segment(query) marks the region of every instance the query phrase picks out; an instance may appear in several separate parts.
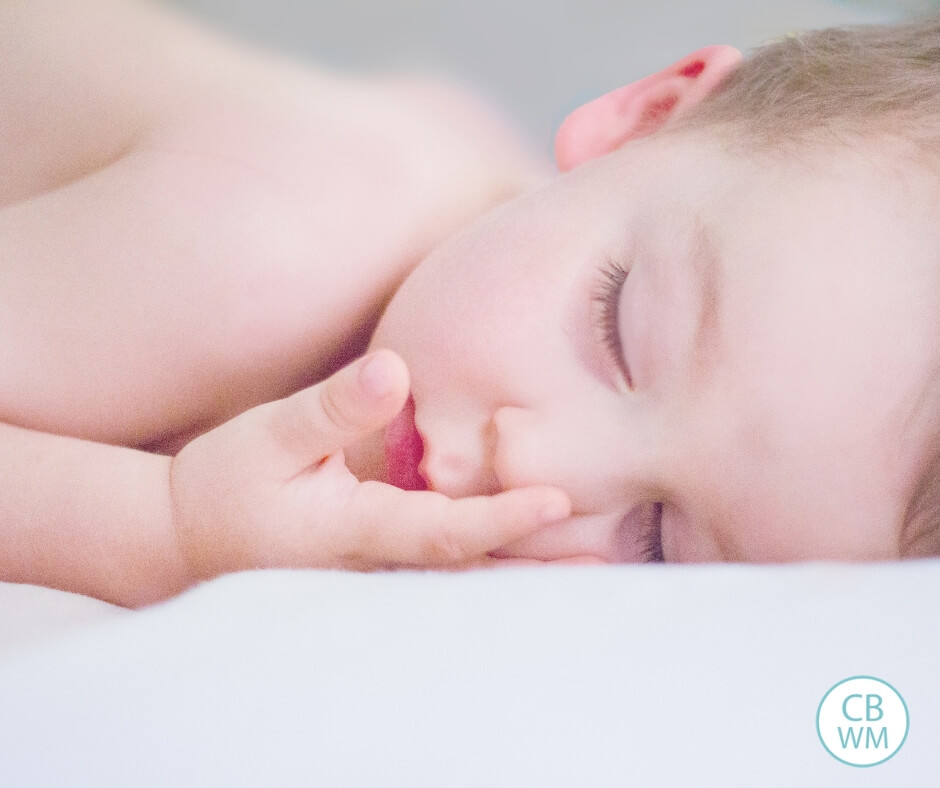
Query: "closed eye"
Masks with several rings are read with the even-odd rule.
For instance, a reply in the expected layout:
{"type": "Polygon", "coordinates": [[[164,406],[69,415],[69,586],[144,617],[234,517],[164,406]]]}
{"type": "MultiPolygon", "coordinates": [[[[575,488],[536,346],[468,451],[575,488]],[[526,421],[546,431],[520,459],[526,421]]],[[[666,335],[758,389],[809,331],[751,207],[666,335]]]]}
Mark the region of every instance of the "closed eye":
{"type": "Polygon", "coordinates": [[[592,300],[596,307],[594,311],[596,328],[605,346],[606,352],[627,388],[632,390],[633,382],[620,337],[619,324],[619,308],[620,296],[628,274],[627,269],[615,260],[607,258],[600,269],[592,300]]]}
{"type": "Polygon", "coordinates": [[[642,551],[640,560],[645,563],[661,563],[665,561],[662,542],[662,515],[663,505],[660,501],[651,506],[647,520],[644,525],[644,529],[641,538],[642,551]]]}

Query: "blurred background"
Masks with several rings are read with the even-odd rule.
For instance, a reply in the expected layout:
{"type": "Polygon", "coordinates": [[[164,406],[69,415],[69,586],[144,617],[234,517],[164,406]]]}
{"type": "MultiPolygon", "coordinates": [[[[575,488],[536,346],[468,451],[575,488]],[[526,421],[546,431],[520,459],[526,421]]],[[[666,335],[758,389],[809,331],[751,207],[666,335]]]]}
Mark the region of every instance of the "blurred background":
{"type": "Polygon", "coordinates": [[[659,69],[705,44],[730,44],[745,50],[794,29],[893,20],[940,6],[940,0],[473,0],[233,0],[163,0],[188,9],[241,36],[295,55],[352,70],[399,66],[428,68],[475,86],[501,106],[538,148],[549,152],[555,130],[569,110],[602,93],[659,69]]]}

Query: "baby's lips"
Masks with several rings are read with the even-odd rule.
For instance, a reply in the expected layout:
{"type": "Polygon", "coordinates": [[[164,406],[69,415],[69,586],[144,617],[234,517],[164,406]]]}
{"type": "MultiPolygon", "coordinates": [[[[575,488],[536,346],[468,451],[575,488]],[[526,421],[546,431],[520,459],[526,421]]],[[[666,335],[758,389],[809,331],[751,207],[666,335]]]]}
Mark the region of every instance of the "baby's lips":
{"type": "Polygon", "coordinates": [[[418,470],[424,451],[423,441],[414,424],[415,407],[413,397],[409,396],[403,409],[388,425],[385,432],[385,446],[387,473],[389,483],[404,490],[426,490],[428,486],[418,470]]]}

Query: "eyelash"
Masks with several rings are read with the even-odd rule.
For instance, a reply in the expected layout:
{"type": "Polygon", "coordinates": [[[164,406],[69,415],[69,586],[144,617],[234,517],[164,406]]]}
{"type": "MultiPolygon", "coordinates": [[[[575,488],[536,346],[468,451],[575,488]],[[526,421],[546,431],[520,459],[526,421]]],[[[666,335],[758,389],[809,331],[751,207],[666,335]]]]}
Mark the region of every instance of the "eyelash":
{"type": "Polygon", "coordinates": [[[632,389],[633,383],[629,368],[625,362],[619,331],[619,305],[620,295],[627,278],[628,271],[619,263],[609,257],[600,270],[600,275],[596,283],[595,290],[592,300],[597,307],[595,317],[597,330],[623,377],[628,388],[632,389]]]}
{"type": "MultiPolygon", "coordinates": [[[[619,330],[619,308],[620,296],[628,274],[627,269],[609,257],[601,268],[592,301],[597,305],[596,318],[597,329],[624,378],[628,388],[633,389],[632,377],[625,361],[619,330]]],[[[645,563],[664,562],[662,543],[662,503],[658,502],[653,505],[652,516],[644,522],[640,535],[640,560],[645,563]]]]}
{"type": "Polygon", "coordinates": [[[653,505],[653,515],[649,521],[645,522],[640,536],[641,554],[641,562],[646,563],[656,562],[661,563],[665,562],[662,545],[662,511],[663,505],[660,501],[653,505]]]}

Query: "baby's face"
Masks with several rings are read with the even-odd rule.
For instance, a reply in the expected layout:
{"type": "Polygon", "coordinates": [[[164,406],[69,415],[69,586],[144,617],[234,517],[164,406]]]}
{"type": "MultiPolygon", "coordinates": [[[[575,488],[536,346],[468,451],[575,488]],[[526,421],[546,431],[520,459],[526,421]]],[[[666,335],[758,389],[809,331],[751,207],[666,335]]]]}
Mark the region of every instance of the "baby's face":
{"type": "Polygon", "coordinates": [[[658,554],[651,523],[661,510],[662,553],[667,561],[842,559],[898,558],[902,518],[916,469],[916,400],[933,366],[938,323],[931,298],[935,277],[926,213],[896,175],[876,175],[849,157],[735,158],[703,136],[678,135],[641,140],[583,166],[495,211],[441,247],[419,266],[392,300],[371,345],[396,350],[411,368],[416,425],[425,443],[420,470],[431,488],[456,498],[538,483],[559,486],[571,496],[574,516],[500,553],[546,559],[590,554],[611,561],[640,561],[658,554]],[[612,263],[628,272],[619,296],[612,263]],[[597,300],[600,292],[616,298],[604,308],[597,300]]]}

